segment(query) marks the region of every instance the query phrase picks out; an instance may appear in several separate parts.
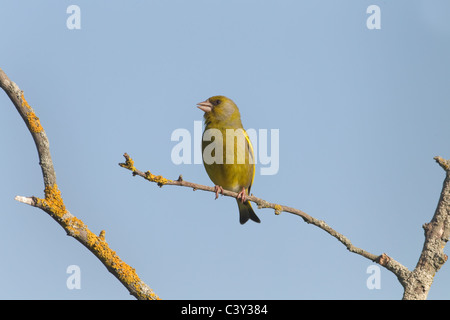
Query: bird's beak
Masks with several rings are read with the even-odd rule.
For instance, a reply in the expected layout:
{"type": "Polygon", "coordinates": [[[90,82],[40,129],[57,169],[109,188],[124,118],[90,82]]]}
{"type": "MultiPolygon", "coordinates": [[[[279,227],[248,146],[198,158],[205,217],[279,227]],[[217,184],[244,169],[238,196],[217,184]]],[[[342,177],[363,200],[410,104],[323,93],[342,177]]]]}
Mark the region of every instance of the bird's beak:
{"type": "Polygon", "coordinates": [[[213,105],[209,101],[208,99],[202,102],[198,103],[197,102],[197,107],[206,113],[207,112],[211,112],[213,105]]]}

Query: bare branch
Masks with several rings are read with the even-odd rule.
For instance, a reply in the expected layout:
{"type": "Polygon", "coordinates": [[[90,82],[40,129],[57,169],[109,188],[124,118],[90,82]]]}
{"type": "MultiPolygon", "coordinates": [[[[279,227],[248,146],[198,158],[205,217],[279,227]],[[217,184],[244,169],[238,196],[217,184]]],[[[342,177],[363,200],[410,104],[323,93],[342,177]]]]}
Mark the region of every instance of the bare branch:
{"type": "MultiPolygon", "coordinates": [[[[269,202],[265,200],[252,195],[248,196],[248,200],[257,204],[259,208],[270,208],[275,210],[275,214],[279,214],[282,212],[288,212],[296,215],[300,217],[307,223],[312,224],[325,231],[342,243],[349,251],[362,256],[383,266],[396,275],[399,281],[404,288],[404,292],[403,299],[407,300],[416,299],[426,299],[435,274],[448,259],[447,255],[442,252],[450,236],[450,160],[446,160],[440,157],[435,157],[436,162],[446,171],[446,176],[436,211],[430,223],[424,224],[425,236],[425,241],[424,246],[416,267],[413,271],[408,270],[405,266],[393,259],[384,253],[380,255],[375,255],[353,245],[349,239],[332,228],[325,222],[317,219],[298,209],[269,202]]],[[[149,171],[143,172],[135,168],[134,162],[129,155],[124,153],[125,163],[119,163],[120,166],[131,171],[133,175],[138,175],[149,181],[157,183],[161,187],[164,185],[173,185],[193,188],[195,190],[202,190],[210,192],[215,192],[215,188],[186,181],[183,180],[181,175],[177,180],[170,180],[163,177],[154,175],[149,171]]],[[[223,195],[237,198],[238,194],[224,189],[223,195]]]]}
{"type": "MultiPolygon", "coordinates": [[[[407,268],[385,254],[379,255],[375,255],[353,245],[349,239],[329,226],[325,221],[317,219],[298,209],[274,203],[271,203],[263,199],[251,195],[246,198],[257,204],[259,208],[270,208],[275,210],[275,214],[279,215],[282,212],[287,212],[301,217],[306,223],[314,225],[325,231],[343,244],[349,251],[362,256],[385,267],[392,272],[399,278],[403,278],[409,275],[410,272],[407,268]]],[[[131,171],[134,176],[139,176],[149,181],[156,183],[161,187],[165,185],[172,185],[192,188],[194,190],[201,190],[215,193],[214,187],[207,186],[186,181],[181,176],[176,180],[167,179],[159,175],[154,175],[149,171],[143,172],[135,168],[133,159],[126,153],[124,155],[125,163],[119,163],[120,166],[131,171]]],[[[237,198],[238,193],[226,190],[223,190],[223,195],[225,196],[237,198]]]]}
{"type": "Polygon", "coordinates": [[[16,196],[15,199],[16,201],[27,204],[33,206],[35,206],[35,199],[32,197],[26,197],[20,196],[16,196]]]}
{"type": "Polygon", "coordinates": [[[436,162],[445,170],[446,174],[441,193],[435,213],[430,222],[423,225],[425,236],[423,248],[417,264],[413,272],[413,276],[408,279],[405,286],[404,299],[426,299],[433,281],[434,276],[448,259],[448,257],[443,250],[448,241],[450,233],[450,161],[439,157],[435,157],[436,162]]]}
{"type": "Polygon", "coordinates": [[[39,119],[26,100],[23,93],[15,83],[10,80],[0,67],[0,86],[5,92],[11,100],[27,126],[34,140],[38,153],[45,186],[56,184],[56,175],[54,170],[49,148],[49,142],[39,119]]]}
{"type": "Polygon", "coordinates": [[[48,138],[39,120],[34,111],[25,99],[24,94],[15,83],[10,80],[0,67],[0,87],[4,90],[11,100],[27,126],[34,140],[38,153],[44,181],[45,191],[45,198],[41,199],[34,197],[27,197],[17,196],[15,199],[20,202],[42,209],[46,212],[65,229],[68,235],[72,236],[92,252],[105,266],[128,290],[132,295],[139,299],[159,299],[152,289],[145,284],[138,276],[135,270],[119,258],[117,254],[111,249],[105,240],[105,233],[103,230],[98,236],[89,230],[87,225],[70,213],[65,206],[59,189],[56,182],[56,175],[51,157],[48,138]]]}

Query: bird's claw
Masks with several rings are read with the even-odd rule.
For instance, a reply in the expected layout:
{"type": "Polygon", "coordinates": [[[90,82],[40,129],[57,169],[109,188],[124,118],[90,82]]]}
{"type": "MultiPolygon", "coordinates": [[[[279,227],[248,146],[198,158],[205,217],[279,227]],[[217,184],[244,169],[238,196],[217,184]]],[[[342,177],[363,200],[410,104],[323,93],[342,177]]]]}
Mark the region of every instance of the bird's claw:
{"type": "Polygon", "coordinates": [[[219,194],[219,191],[223,196],[223,188],[221,186],[215,185],[214,189],[215,193],[215,199],[217,199],[219,194]]]}
{"type": "Polygon", "coordinates": [[[242,191],[238,193],[237,198],[237,199],[241,199],[241,201],[243,204],[246,200],[246,195],[245,188],[242,188],[242,191]]]}

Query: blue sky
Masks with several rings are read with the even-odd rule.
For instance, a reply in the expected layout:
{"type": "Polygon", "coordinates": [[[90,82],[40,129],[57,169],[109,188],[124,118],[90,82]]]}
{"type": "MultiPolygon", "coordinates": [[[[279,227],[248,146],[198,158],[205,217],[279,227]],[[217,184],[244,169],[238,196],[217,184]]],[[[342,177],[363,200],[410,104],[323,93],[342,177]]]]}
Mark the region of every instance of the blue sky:
{"type": "MultiPolygon", "coordinates": [[[[186,180],[212,186],[202,164],[173,164],[171,132],[182,127],[193,133],[195,122],[203,119],[195,104],[219,93],[232,98],[239,106],[245,128],[279,130],[279,171],[274,175],[256,175],[252,189],[254,196],[301,209],[349,237],[353,244],[375,254],[385,253],[413,270],[423,245],[423,224],[432,218],[445,174],[432,158],[437,155],[450,159],[450,99],[448,85],[450,46],[449,2],[441,1],[192,1],[21,1],[0,3],[0,27],[2,31],[1,69],[19,85],[40,119],[48,135],[59,186],[68,209],[97,233],[105,229],[107,242],[162,299],[401,299],[402,289],[394,275],[381,268],[380,289],[367,289],[369,260],[348,252],[336,239],[287,212],[276,217],[271,209],[255,210],[262,222],[239,225],[236,201],[204,192],[168,186],[161,189],[119,167],[124,151],[130,154],[139,169],[175,179],[181,173],[186,180]],[[81,8],[81,30],[68,30],[66,7],[74,4],[81,8]],[[381,8],[381,30],[368,30],[366,7],[374,4],[381,8]]],[[[14,201],[15,195],[43,196],[43,183],[35,147],[25,125],[4,92],[0,96],[1,153],[0,213],[1,299],[134,299],[91,253],[70,237],[44,212],[14,201]],[[81,289],[68,290],[66,269],[73,264],[81,269],[81,289]]],[[[429,299],[450,299],[450,273],[446,264],[435,276],[429,299]]]]}

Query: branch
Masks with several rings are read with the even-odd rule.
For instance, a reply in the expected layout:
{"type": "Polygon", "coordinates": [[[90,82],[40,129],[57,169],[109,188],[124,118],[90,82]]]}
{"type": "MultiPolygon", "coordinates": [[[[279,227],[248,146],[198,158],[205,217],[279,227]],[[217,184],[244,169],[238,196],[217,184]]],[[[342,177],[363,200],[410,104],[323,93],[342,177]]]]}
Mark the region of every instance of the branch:
{"type": "Polygon", "coordinates": [[[439,201],[433,217],[430,222],[423,225],[425,236],[423,248],[420,257],[411,277],[407,279],[404,295],[403,299],[426,299],[434,278],[435,273],[439,271],[443,264],[447,261],[448,257],[443,250],[448,241],[450,234],[450,161],[437,156],[433,159],[443,168],[446,173],[439,201]]]}
{"type": "Polygon", "coordinates": [[[139,299],[159,299],[152,289],[145,284],[138,276],[135,270],[119,258],[119,257],[109,246],[105,240],[105,231],[101,231],[98,236],[89,230],[86,224],[69,212],[65,206],[59,189],[56,182],[56,175],[51,157],[48,138],[39,120],[34,111],[25,99],[24,94],[15,83],[10,80],[0,67],[0,86],[5,92],[11,100],[27,126],[34,140],[37,149],[44,182],[44,190],[45,198],[41,199],[36,197],[27,197],[17,196],[15,200],[41,209],[48,213],[51,217],[63,227],[67,234],[76,239],[92,252],[105,266],[128,290],[132,295],[139,299]]]}
{"type": "MultiPolygon", "coordinates": [[[[270,208],[275,210],[275,214],[279,215],[282,212],[287,212],[301,217],[306,223],[311,224],[325,231],[339,241],[351,252],[355,253],[381,265],[396,275],[401,281],[409,276],[410,272],[407,268],[384,253],[380,255],[375,255],[353,245],[349,239],[329,226],[326,222],[317,219],[298,209],[278,204],[272,203],[252,195],[248,195],[247,199],[257,204],[259,209],[264,208],[270,208]]],[[[181,174],[177,180],[173,180],[167,179],[159,175],[157,176],[148,171],[145,173],[135,168],[133,159],[126,153],[124,155],[125,163],[119,163],[120,166],[131,171],[134,176],[139,176],[151,182],[157,183],[158,186],[169,185],[179,186],[193,188],[193,190],[201,190],[211,192],[216,192],[213,187],[203,185],[183,180],[181,174]]],[[[223,195],[225,196],[237,198],[238,193],[226,190],[223,190],[223,195]]]]}
{"type": "MultiPolygon", "coordinates": [[[[425,240],[422,252],[415,269],[411,271],[407,268],[384,253],[380,255],[375,255],[353,245],[349,239],[332,228],[325,222],[317,219],[298,209],[269,202],[263,199],[250,195],[247,199],[257,204],[259,208],[269,208],[274,209],[277,215],[284,211],[301,217],[306,223],[314,225],[328,233],[339,241],[351,252],[355,253],[381,265],[396,275],[404,290],[403,299],[408,300],[426,299],[435,274],[448,259],[447,255],[442,251],[449,239],[450,233],[450,160],[446,160],[440,157],[435,157],[436,162],[445,170],[446,174],[440,198],[434,215],[430,223],[424,224],[425,236],[425,240]]],[[[131,171],[134,176],[139,176],[151,182],[156,182],[158,186],[169,185],[181,186],[211,192],[215,192],[215,188],[186,181],[183,180],[181,174],[177,180],[170,180],[161,176],[157,176],[148,171],[145,173],[135,168],[134,162],[129,155],[124,153],[125,163],[119,163],[120,166],[131,171]]],[[[226,190],[222,190],[224,196],[237,198],[238,193],[226,190]]]]}

